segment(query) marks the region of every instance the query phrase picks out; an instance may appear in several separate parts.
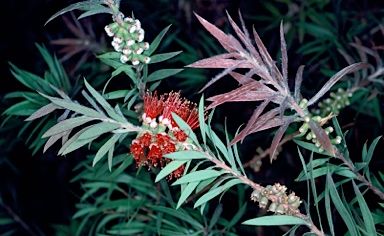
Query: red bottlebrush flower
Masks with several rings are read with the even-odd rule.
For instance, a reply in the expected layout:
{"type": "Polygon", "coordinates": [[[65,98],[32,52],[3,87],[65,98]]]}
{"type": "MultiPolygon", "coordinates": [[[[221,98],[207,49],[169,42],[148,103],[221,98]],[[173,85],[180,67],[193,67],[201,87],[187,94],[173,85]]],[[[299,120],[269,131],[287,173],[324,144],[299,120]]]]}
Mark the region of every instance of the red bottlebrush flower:
{"type": "Polygon", "coordinates": [[[133,140],[130,148],[130,152],[133,154],[133,158],[135,159],[136,163],[136,167],[137,167],[144,164],[144,147],[139,140],[135,139],[136,140],[133,140]]]}
{"type": "Polygon", "coordinates": [[[172,142],[170,142],[166,144],[162,147],[163,149],[163,155],[170,153],[176,152],[176,145],[172,142]]]}
{"type": "Polygon", "coordinates": [[[178,142],[185,142],[187,140],[188,136],[181,130],[177,127],[173,129],[172,132],[173,133],[175,137],[178,142]]]}
{"type": "Polygon", "coordinates": [[[171,123],[172,119],[171,114],[173,112],[177,113],[175,112],[178,110],[183,106],[181,105],[188,101],[186,99],[180,98],[180,94],[179,92],[175,93],[176,92],[172,92],[168,94],[168,96],[164,102],[164,108],[162,114],[159,119],[159,120],[163,125],[169,127],[171,130],[173,126],[173,124],[171,123]]]}
{"type": "Polygon", "coordinates": [[[149,131],[147,131],[143,133],[141,137],[138,138],[143,145],[147,147],[152,143],[152,133],[149,131]]]}
{"type": "Polygon", "coordinates": [[[158,133],[157,135],[156,133],[155,140],[156,138],[156,143],[162,146],[163,146],[168,143],[170,142],[171,138],[170,136],[165,133],[158,133]]]}
{"type": "Polygon", "coordinates": [[[177,169],[173,171],[173,172],[169,174],[168,179],[168,181],[172,180],[173,178],[177,179],[181,177],[183,175],[185,168],[185,166],[183,165],[181,166],[177,169]]]}
{"type": "Polygon", "coordinates": [[[144,95],[144,107],[143,122],[150,125],[154,129],[157,125],[156,121],[156,117],[161,113],[164,107],[164,97],[162,96],[161,95],[159,99],[156,92],[155,91],[153,95],[148,92],[144,95]]]}
{"type": "Polygon", "coordinates": [[[155,143],[152,143],[149,147],[150,150],[147,156],[147,162],[149,166],[154,166],[156,167],[158,163],[161,163],[163,153],[161,147],[155,143]],[[151,163],[148,162],[152,161],[151,162],[151,163]]]}

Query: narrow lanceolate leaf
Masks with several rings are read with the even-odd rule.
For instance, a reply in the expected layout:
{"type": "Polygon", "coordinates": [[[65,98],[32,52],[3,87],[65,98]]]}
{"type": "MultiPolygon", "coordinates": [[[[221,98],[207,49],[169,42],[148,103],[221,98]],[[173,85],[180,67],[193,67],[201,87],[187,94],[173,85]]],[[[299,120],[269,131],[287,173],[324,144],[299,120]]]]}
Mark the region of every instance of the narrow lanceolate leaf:
{"type": "Polygon", "coordinates": [[[223,47],[223,48],[229,52],[234,52],[234,49],[232,49],[229,39],[228,35],[212,24],[207,21],[206,20],[195,13],[195,15],[203,26],[216,38],[223,47]]]}
{"type": "Polygon", "coordinates": [[[327,92],[328,92],[331,87],[345,75],[347,74],[367,67],[367,64],[363,63],[355,63],[341,70],[329,79],[326,83],[315,96],[312,97],[308,102],[308,106],[312,105],[313,104],[327,92]]]}
{"type": "Polygon", "coordinates": [[[288,127],[293,121],[296,117],[297,116],[290,116],[289,118],[285,120],[283,124],[277,131],[272,141],[272,142],[269,153],[270,157],[270,162],[272,163],[273,158],[276,152],[277,146],[278,148],[279,143],[283,136],[285,132],[288,127]]]}
{"type": "Polygon", "coordinates": [[[194,208],[195,208],[207,202],[220,194],[233,186],[239,184],[244,183],[242,180],[238,179],[233,179],[231,180],[230,180],[224,184],[208,191],[208,192],[198,199],[198,201],[194,204],[194,208]]]}
{"type": "Polygon", "coordinates": [[[143,80],[146,82],[151,82],[158,81],[163,79],[174,75],[182,71],[184,69],[160,69],[162,70],[158,70],[149,75],[146,79],[143,80]]]}
{"type": "Polygon", "coordinates": [[[357,232],[356,228],[356,224],[340,198],[335,185],[332,179],[332,176],[328,173],[327,177],[327,181],[329,189],[329,193],[333,203],[334,203],[335,207],[339,213],[347,227],[350,235],[355,236],[359,235],[357,232]]]}
{"type": "Polygon", "coordinates": [[[163,157],[178,160],[184,160],[201,159],[207,159],[208,157],[207,155],[201,152],[190,150],[186,150],[184,151],[180,151],[164,155],[163,157]]]}
{"type": "Polygon", "coordinates": [[[286,89],[289,89],[288,84],[288,58],[286,44],[284,34],[283,21],[281,21],[280,28],[281,49],[282,57],[282,69],[283,79],[284,85],[286,89]]]}
{"type": "Polygon", "coordinates": [[[254,125],[257,121],[259,117],[269,103],[272,99],[272,97],[268,97],[270,98],[265,99],[255,110],[253,114],[249,120],[246,126],[242,132],[240,134],[243,132],[244,135],[242,136],[241,141],[243,141],[245,137],[245,136],[249,134],[249,132],[254,125]]]}
{"type": "Polygon", "coordinates": [[[370,162],[373,156],[373,153],[375,149],[377,144],[382,137],[383,136],[380,136],[378,137],[373,141],[368,150],[366,155],[364,156],[363,157],[363,162],[366,162],[367,164],[367,166],[370,162]]]}
{"type": "Polygon", "coordinates": [[[321,145],[330,155],[334,157],[335,156],[335,152],[334,147],[331,142],[329,137],[322,127],[314,121],[312,120],[309,121],[309,126],[312,131],[313,131],[321,145]]]}
{"type": "Polygon", "coordinates": [[[53,103],[61,107],[72,111],[78,113],[82,114],[86,116],[91,117],[102,119],[108,118],[105,115],[101,114],[95,110],[76,103],[72,101],[67,101],[63,99],[52,97],[45,95],[40,93],[40,94],[48,99],[53,103]]]}
{"type": "Polygon", "coordinates": [[[120,126],[119,124],[113,123],[108,123],[105,122],[97,124],[88,129],[79,136],[79,139],[87,139],[92,137],[96,137],[100,136],[100,135],[111,131],[119,128],[120,126]]]}
{"type": "Polygon", "coordinates": [[[241,14],[239,10],[239,17],[241,21],[242,25],[243,31],[239,28],[237,24],[236,24],[228,13],[226,11],[228,19],[232,27],[235,31],[237,35],[247,48],[251,54],[252,54],[259,64],[263,63],[259,54],[252,44],[251,40],[250,39],[249,34],[245,27],[241,14]]]}
{"type": "Polygon", "coordinates": [[[83,116],[81,117],[77,117],[68,119],[58,123],[45,132],[42,138],[44,138],[73,129],[74,128],[84,124],[95,119],[92,118],[83,116]]]}
{"type": "Polygon", "coordinates": [[[115,134],[99,149],[94,158],[93,163],[92,165],[95,166],[95,165],[110,149],[114,147],[115,144],[121,136],[123,134],[115,134]]]}
{"type": "Polygon", "coordinates": [[[269,88],[265,89],[266,86],[258,81],[254,81],[250,83],[249,83],[231,91],[230,92],[214,96],[207,99],[209,101],[210,101],[214,102],[210,104],[206,109],[210,109],[226,102],[243,101],[259,101],[264,100],[270,97],[274,93],[276,93],[272,90],[268,91],[269,88]],[[262,91],[265,90],[267,91],[262,91]]]}
{"type": "Polygon", "coordinates": [[[284,215],[274,215],[272,216],[265,216],[252,219],[246,221],[241,224],[247,225],[262,226],[266,226],[285,225],[309,225],[309,223],[302,219],[297,217],[284,215]]]}
{"type": "Polygon", "coordinates": [[[256,31],[254,27],[253,30],[253,32],[255,40],[261,56],[265,64],[266,62],[267,66],[277,78],[277,80],[283,81],[282,80],[282,76],[278,70],[278,69],[275,64],[268,52],[262,41],[256,31]]]}
{"type": "Polygon", "coordinates": [[[231,67],[240,68],[251,68],[254,66],[253,65],[246,61],[242,61],[231,59],[226,59],[211,57],[212,58],[208,58],[200,60],[189,65],[186,67],[197,68],[219,68],[223,69],[231,67]]]}
{"type": "Polygon", "coordinates": [[[366,233],[367,231],[367,235],[371,235],[373,236],[377,235],[372,214],[363,196],[358,187],[353,180],[352,182],[356,197],[358,201],[359,207],[361,211],[361,213],[363,217],[365,228],[366,233]]]}
{"type": "Polygon", "coordinates": [[[32,115],[25,119],[25,121],[30,121],[44,116],[54,111],[55,110],[60,108],[60,107],[52,103],[51,103],[42,107],[38,110],[32,114],[32,115]]]}
{"type": "Polygon", "coordinates": [[[91,86],[84,78],[84,83],[87,88],[91,94],[96,100],[104,109],[110,117],[120,122],[126,122],[125,118],[118,115],[111,105],[91,86]]]}
{"type": "Polygon", "coordinates": [[[48,148],[52,146],[55,142],[67,135],[68,135],[71,130],[69,130],[67,131],[53,135],[47,140],[45,144],[43,149],[43,153],[45,153],[48,148]]]}
{"type": "Polygon", "coordinates": [[[296,102],[299,103],[301,98],[300,97],[300,88],[302,83],[303,77],[304,64],[303,66],[302,64],[297,71],[295,81],[294,93],[294,97],[296,102]]]}
{"type": "Polygon", "coordinates": [[[145,50],[145,55],[147,55],[149,56],[153,54],[153,53],[158,47],[161,41],[167,32],[171,25],[168,26],[161,31],[156,37],[150,45],[150,47],[146,52],[145,50]]]}
{"type": "MultiPolygon", "coordinates": [[[[256,81],[250,77],[247,76],[236,72],[230,72],[229,74],[235,79],[239,82],[239,84],[245,85],[254,81],[256,81]]],[[[268,88],[270,87],[265,86],[268,88]]]]}
{"type": "Polygon", "coordinates": [[[190,173],[182,177],[173,183],[172,185],[175,185],[187,183],[194,182],[198,181],[199,182],[203,180],[219,176],[225,173],[226,172],[221,171],[213,170],[206,169],[208,170],[200,170],[193,172],[190,173]]]}
{"type": "Polygon", "coordinates": [[[162,179],[167,176],[175,170],[179,168],[179,167],[183,165],[188,161],[184,160],[174,160],[169,163],[160,171],[156,177],[155,182],[157,182],[161,180],[162,179]]]}
{"type": "Polygon", "coordinates": [[[152,55],[149,64],[152,64],[164,61],[174,57],[180,54],[183,51],[175,51],[177,52],[164,53],[152,55]]]}
{"type": "Polygon", "coordinates": [[[51,21],[52,20],[61,15],[65,13],[76,9],[80,9],[84,7],[92,6],[93,5],[97,5],[105,3],[105,0],[91,0],[89,1],[85,1],[72,4],[70,6],[66,7],[63,9],[57,12],[52,16],[49,18],[45,24],[45,25],[51,21]]]}
{"type": "Polygon", "coordinates": [[[176,209],[178,209],[187,199],[196,188],[200,182],[198,181],[194,182],[192,182],[188,184],[187,185],[183,190],[181,193],[180,197],[177,204],[176,209]]]}

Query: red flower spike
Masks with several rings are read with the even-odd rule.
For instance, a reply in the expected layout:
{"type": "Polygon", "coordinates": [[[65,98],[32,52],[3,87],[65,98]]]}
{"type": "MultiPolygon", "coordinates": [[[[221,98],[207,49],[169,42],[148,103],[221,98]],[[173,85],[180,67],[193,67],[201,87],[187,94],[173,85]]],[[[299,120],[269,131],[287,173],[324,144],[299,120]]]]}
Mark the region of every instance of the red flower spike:
{"type": "Polygon", "coordinates": [[[156,133],[155,140],[156,138],[156,143],[161,146],[163,146],[170,142],[171,138],[170,136],[169,136],[165,133],[158,133],[157,135],[156,133]]]}
{"type": "Polygon", "coordinates": [[[170,153],[176,152],[176,145],[174,143],[171,142],[167,143],[167,144],[163,146],[163,155],[170,153]]]}
{"type": "Polygon", "coordinates": [[[184,142],[186,141],[188,137],[183,131],[178,128],[174,128],[172,131],[172,133],[173,133],[175,137],[178,142],[184,142]]]}
{"type": "Polygon", "coordinates": [[[148,131],[144,133],[143,133],[141,137],[138,138],[143,145],[147,147],[152,143],[152,133],[148,131]]]}
{"type": "Polygon", "coordinates": [[[180,178],[183,174],[185,169],[185,166],[183,165],[181,166],[177,169],[175,170],[171,173],[169,175],[167,179],[168,179],[168,181],[172,180],[173,178],[176,179],[180,178]]]}
{"type": "Polygon", "coordinates": [[[143,165],[144,161],[143,159],[144,157],[144,147],[140,142],[139,140],[135,139],[134,141],[133,139],[130,149],[130,151],[133,155],[134,160],[135,158],[136,163],[136,167],[140,166],[138,165],[143,165]]]}
{"type": "Polygon", "coordinates": [[[159,120],[162,124],[171,128],[173,127],[171,123],[172,118],[170,113],[178,111],[183,103],[185,103],[186,100],[182,98],[180,98],[180,94],[179,92],[175,93],[176,92],[172,92],[168,94],[168,96],[164,102],[164,107],[163,112],[159,120]]]}
{"type": "Polygon", "coordinates": [[[156,144],[152,144],[149,146],[150,150],[147,156],[147,162],[149,166],[157,166],[157,164],[161,162],[162,154],[163,156],[162,150],[160,146],[156,144]],[[151,163],[148,162],[151,161],[151,163]]]}
{"type": "Polygon", "coordinates": [[[146,92],[143,99],[144,101],[144,107],[143,122],[149,124],[150,124],[157,119],[155,118],[160,114],[164,107],[164,97],[160,95],[160,98],[158,98],[156,90],[152,96],[149,92],[146,92]]]}

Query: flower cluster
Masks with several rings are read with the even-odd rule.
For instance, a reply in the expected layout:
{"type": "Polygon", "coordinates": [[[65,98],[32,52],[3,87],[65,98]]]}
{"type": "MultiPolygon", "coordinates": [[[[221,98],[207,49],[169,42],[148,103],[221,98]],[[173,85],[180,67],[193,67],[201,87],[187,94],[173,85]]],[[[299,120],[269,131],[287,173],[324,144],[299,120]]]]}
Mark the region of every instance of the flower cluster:
{"type": "Polygon", "coordinates": [[[321,102],[318,103],[319,108],[312,111],[313,114],[316,114],[321,116],[325,116],[332,112],[332,113],[336,115],[339,114],[339,111],[350,104],[349,98],[353,96],[352,92],[346,91],[344,89],[340,88],[335,92],[330,92],[330,97],[325,99],[321,102]]]}
{"type": "MultiPolygon", "coordinates": [[[[312,130],[309,130],[309,122],[310,120],[314,121],[319,124],[322,125],[329,119],[327,118],[323,118],[322,116],[318,116],[318,115],[313,116],[306,110],[307,115],[304,119],[304,122],[299,129],[300,134],[296,137],[304,136],[305,134],[305,138],[315,144],[318,149],[319,153],[325,151],[320,142],[317,138],[315,134],[312,130]]],[[[339,135],[334,138],[330,137],[330,139],[331,143],[335,145],[340,144],[342,139],[339,135]]],[[[334,131],[333,127],[329,126],[325,128],[324,129],[324,130],[328,136],[334,131]]],[[[304,100],[300,101],[299,105],[301,108],[305,108],[308,101],[306,99],[302,99],[304,100]]],[[[331,112],[327,113],[330,114],[331,112]]]]}
{"type": "Polygon", "coordinates": [[[113,18],[114,22],[104,27],[108,36],[113,37],[112,45],[115,51],[123,53],[120,55],[120,60],[123,64],[130,60],[133,65],[137,65],[141,62],[146,64],[150,62],[150,57],[141,54],[145,51],[149,49],[149,42],[143,42],[144,38],[144,31],[141,27],[140,21],[131,17],[125,17],[121,12],[117,16],[118,20],[116,17],[113,18]]]}
{"type": "MultiPolygon", "coordinates": [[[[198,116],[198,112],[196,108],[196,104],[190,102],[186,99],[180,97],[180,93],[176,92],[172,92],[158,97],[157,93],[152,94],[148,92],[144,96],[144,112],[142,116],[143,123],[142,126],[143,131],[137,135],[137,136],[132,142],[130,150],[136,162],[137,167],[142,166],[155,167],[159,165],[162,167],[170,162],[172,160],[162,158],[163,155],[182,150],[188,150],[196,148],[188,138],[188,135],[182,131],[172,117],[172,113],[176,114],[180,117],[193,129],[199,127],[198,116]]],[[[169,175],[168,179],[178,178],[184,173],[184,166],[182,166],[169,175]]]]}
{"type": "Polygon", "coordinates": [[[302,202],[298,196],[293,192],[288,195],[286,193],[287,187],[278,183],[266,186],[262,191],[258,190],[254,190],[251,195],[251,200],[259,202],[259,208],[265,208],[271,200],[271,202],[269,205],[268,210],[277,214],[296,215],[294,214],[299,213],[298,208],[302,202]]]}

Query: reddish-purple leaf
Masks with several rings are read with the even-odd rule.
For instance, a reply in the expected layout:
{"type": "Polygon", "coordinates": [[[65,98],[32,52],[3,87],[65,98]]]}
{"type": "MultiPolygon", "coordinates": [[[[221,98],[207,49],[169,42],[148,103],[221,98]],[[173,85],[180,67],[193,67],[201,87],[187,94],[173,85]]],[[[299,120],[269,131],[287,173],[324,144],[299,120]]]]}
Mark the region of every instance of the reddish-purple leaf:
{"type": "Polygon", "coordinates": [[[308,106],[312,105],[313,104],[320,98],[340,79],[345,75],[351,72],[362,69],[367,67],[367,64],[363,63],[355,63],[343,69],[330,78],[326,83],[315,96],[312,97],[308,102],[308,106]]]}
{"type": "Polygon", "coordinates": [[[254,66],[253,65],[244,60],[225,59],[213,57],[210,58],[204,59],[203,59],[193,63],[189,65],[187,65],[187,67],[196,68],[228,68],[237,65],[236,69],[237,68],[251,68],[254,66]]]}
{"type": "Polygon", "coordinates": [[[245,75],[239,74],[241,73],[233,72],[228,73],[235,79],[239,82],[239,84],[245,85],[254,81],[256,81],[250,77],[248,77],[245,75]],[[240,82],[241,81],[243,82],[240,82]]]}
{"type": "Polygon", "coordinates": [[[42,107],[35,112],[27,118],[26,117],[25,121],[30,121],[44,116],[52,112],[57,109],[58,109],[62,108],[52,103],[51,103],[42,107]]]}
{"type": "Polygon", "coordinates": [[[284,121],[283,120],[283,118],[279,119],[284,122],[277,131],[272,141],[271,146],[269,152],[270,157],[270,161],[272,164],[272,161],[279,143],[283,136],[285,132],[288,127],[293,121],[296,117],[297,116],[289,116],[289,117],[284,119],[284,121]]]}
{"type": "Polygon", "coordinates": [[[309,121],[309,126],[310,128],[316,136],[316,137],[324,149],[325,150],[332,156],[335,156],[335,152],[334,147],[331,142],[329,137],[322,127],[319,124],[312,120],[309,121]]]}
{"type": "Polygon", "coordinates": [[[218,28],[201,17],[197,14],[195,12],[195,15],[203,26],[213,35],[228,52],[233,52],[235,51],[231,48],[228,35],[226,34],[218,28]]]}
{"type": "Polygon", "coordinates": [[[297,71],[295,80],[294,95],[295,100],[297,103],[300,102],[301,99],[300,94],[300,88],[302,83],[303,77],[303,75],[304,65],[301,65],[297,71]]]}
{"type": "Polygon", "coordinates": [[[281,81],[283,80],[282,76],[279,71],[275,64],[275,63],[270,56],[266,48],[260,38],[255,29],[253,27],[253,32],[255,40],[261,56],[263,60],[266,64],[268,68],[273,74],[273,76],[275,76],[277,81],[281,81]]]}
{"type": "Polygon", "coordinates": [[[267,92],[253,91],[244,91],[241,86],[241,88],[236,89],[229,92],[211,97],[206,100],[214,102],[212,103],[206,108],[207,110],[222,104],[226,102],[235,102],[256,101],[261,101],[271,96],[271,93],[267,92]]]}
{"type": "MultiPolygon", "coordinates": [[[[218,80],[220,79],[229,73],[237,68],[241,68],[241,64],[245,62],[246,64],[247,62],[245,61],[236,61],[238,62],[229,67],[224,70],[209,81],[199,92],[201,92],[218,80]]],[[[228,59],[222,59],[225,60],[230,60],[228,59]]]]}
{"type": "Polygon", "coordinates": [[[286,89],[288,90],[288,58],[286,44],[285,38],[284,36],[283,21],[281,21],[280,28],[280,36],[281,44],[282,62],[282,66],[283,82],[286,89]]]}
{"type": "Polygon", "coordinates": [[[57,141],[61,138],[62,138],[70,133],[70,131],[64,131],[66,132],[59,133],[51,136],[47,141],[44,146],[43,152],[44,154],[49,147],[50,147],[57,141]]]}
{"type": "Polygon", "coordinates": [[[275,116],[278,114],[278,109],[275,108],[267,112],[261,116],[259,118],[257,122],[247,133],[242,130],[230,143],[230,145],[232,145],[243,139],[248,135],[256,132],[279,126],[282,124],[285,117],[284,117],[282,121],[280,118],[275,116]]]}
{"type": "MultiPolygon", "coordinates": [[[[246,34],[243,32],[241,30],[228,13],[227,11],[227,16],[231,25],[240,39],[255,58],[260,65],[262,62],[261,58],[259,54],[253,46],[250,40],[249,35],[246,30],[243,24],[243,30],[248,34],[246,34]]],[[[240,12],[239,13],[240,17],[243,23],[240,12]]]]}

